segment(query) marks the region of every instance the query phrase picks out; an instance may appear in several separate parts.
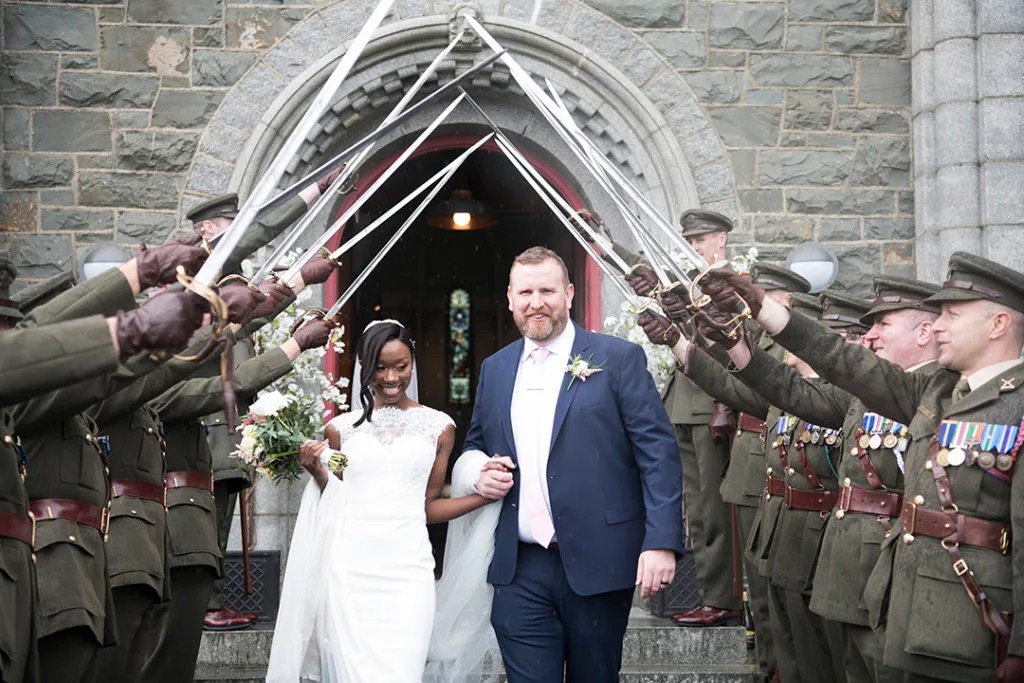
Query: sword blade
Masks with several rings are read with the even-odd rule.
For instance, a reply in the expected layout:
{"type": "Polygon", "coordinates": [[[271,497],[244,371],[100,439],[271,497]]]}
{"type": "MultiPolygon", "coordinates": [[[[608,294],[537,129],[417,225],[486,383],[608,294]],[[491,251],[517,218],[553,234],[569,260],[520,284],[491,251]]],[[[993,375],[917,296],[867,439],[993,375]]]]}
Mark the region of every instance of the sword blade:
{"type": "Polygon", "coordinates": [[[193,279],[200,284],[210,286],[215,283],[226,260],[255,219],[258,209],[277,185],[284,173],[287,166],[295,156],[309,131],[327,109],[332,99],[391,7],[395,0],[381,0],[378,4],[304,114],[298,125],[291,132],[269,167],[261,177],[239,211],[233,222],[193,279]]]}
{"type": "Polygon", "coordinates": [[[391,122],[379,127],[329,159],[266,202],[261,208],[258,215],[261,217],[300,192],[303,188],[327,175],[336,167],[358,153],[360,149],[385,135],[428,104],[447,92],[458,87],[462,82],[478,73],[500,58],[504,52],[503,50],[492,55],[468,69],[426,96],[415,104],[404,111],[391,122]]]}
{"type": "Polygon", "coordinates": [[[325,317],[330,318],[334,317],[365,281],[377,266],[411,226],[444,186],[469,155],[473,151],[486,142],[491,136],[487,135],[472,147],[456,159],[457,163],[451,164],[443,171],[442,175],[420,203],[406,219],[400,227],[392,236],[377,255],[371,260],[328,311],[325,317]]]}
{"type": "Polygon", "coordinates": [[[286,272],[282,277],[282,281],[288,281],[298,273],[299,269],[323,247],[334,235],[373,195],[380,188],[451,113],[465,98],[465,94],[460,94],[439,114],[395,160],[383,174],[375,180],[373,184],[360,194],[331,227],[315,240],[313,244],[286,272]]]}
{"type": "MultiPolygon", "coordinates": [[[[373,149],[378,137],[366,144],[355,158],[347,164],[340,174],[320,196],[303,216],[280,242],[271,255],[253,277],[251,282],[258,284],[269,275],[282,258],[292,249],[299,238],[329,202],[333,201],[335,194],[362,164],[373,149]]],[[[461,30],[456,36],[433,60],[387,116],[377,130],[398,118],[409,103],[463,37],[465,30],[461,30]]]]}

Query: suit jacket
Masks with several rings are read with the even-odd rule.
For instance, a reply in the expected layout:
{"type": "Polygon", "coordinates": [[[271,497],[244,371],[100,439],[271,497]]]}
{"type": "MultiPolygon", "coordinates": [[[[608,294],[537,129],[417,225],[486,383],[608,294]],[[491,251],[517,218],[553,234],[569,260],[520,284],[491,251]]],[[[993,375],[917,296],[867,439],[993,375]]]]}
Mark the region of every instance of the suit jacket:
{"type": "MultiPolygon", "coordinates": [[[[812,322],[793,317],[787,327],[775,338],[839,385],[859,396],[867,408],[909,425],[910,444],[905,457],[904,500],[924,499],[923,509],[941,510],[932,471],[926,468],[931,440],[943,419],[1019,426],[1024,409],[1024,364],[1010,368],[956,402],[950,398],[959,374],[944,370],[931,373],[906,373],[863,348],[837,341],[812,322]]],[[[886,614],[884,602],[888,600],[885,663],[914,673],[956,681],[990,681],[994,667],[993,634],[981,624],[977,611],[956,575],[950,556],[937,539],[918,534],[909,544],[903,543],[900,524],[882,544],[881,555],[865,589],[865,602],[874,617],[886,614]]],[[[947,466],[950,492],[961,514],[1003,523],[1012,529],[1012,543],[1007,553],[961,544],[959,550],[978,584],[999,610],[1021,614],[1024,607],[1024,542],[1024,476],[1019,465],[1011,467],[1008,483],[974,465],[947,466]]],[[[1011,633],[1010,653],[1024,656],[1024,619],[1016,619],[1011,633]]]]}
{"type": "MultiPolygon", "coordinates": [[[[683,553],[681,469],[673,430],[647,368],[641,347],[614,337],[589,332],[577,327],[572,352],[602,369],[582,382],[566,374],[555,411],[547,475],[553,520],[565,572],[572,591],[584,596],[629,588],[635,584],[638,554],[643,550],[668,549],[683,553]]],[[[481,369],[473,415],[464,448],[516,457],[510,410],[512,394],[524,343],[521,338],[485,360],[481,369]]],[[[488,581],[495,585],[508,585],[515,575],[518,549],[519,474],[514,470],[514,485],[502,504],[488,581]]]]}

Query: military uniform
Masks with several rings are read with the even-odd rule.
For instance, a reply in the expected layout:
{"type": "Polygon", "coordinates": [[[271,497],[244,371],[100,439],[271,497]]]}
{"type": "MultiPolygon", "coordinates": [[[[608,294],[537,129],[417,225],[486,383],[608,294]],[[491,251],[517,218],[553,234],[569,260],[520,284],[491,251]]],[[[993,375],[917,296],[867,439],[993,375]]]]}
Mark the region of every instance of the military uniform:
{"type": "MultiPolygon", "coordinates": [[[[881,553],[863,597],[873,619],[887,618],[884,662],[907,673],[905,677],[978,682],[991,680],[996,663],[994,630],[1004,634],[1010,655],[1024,656],[1024,632],[1019,621],[1007,627],[1007,616],[1020,609],[1024,577],[1013,569],[1023,561],[1015,537],[1023,531],[1018,507],[1024,499],[1024,479],[1014,466],[1018,439],[1012,439],[1024,413],[1024,367],[1013,359],[990,367],[987,378],[965,396],[952,398],[959,374],[944,370],[929,374],[908,373],[861,348],[836,342],[813,324],[794,316],[775,338],[862,399],[868,408],[908,425],[909,446],[905,457],[905,488],[900,520],[883,543],[881,553]],[[962,424],[988,435],[985,442],[957,442],[965,432],[962,424]],[[984,610],[994,629],[981,623],[979,608],[984,610]]],[[[993,299],[1016,310],[1024,311],[1024,278],[1011,270],[972,255],[957,252],[950,259],[951,273],[942,291],[929,301],[993,299]]]]}
{"type": "MultiPolygon", "coordinates": [[[[222,405],[220,376],[206,378],[194,378],[180,383],[150,403],[163,420],[166,442],[166,476],[170,554],[169,561],[172,599],[158,606],[153,615],[158,633],[155,652],[143,669],[144,681],[166,681],[170,683],[192,679],[201,636],[203,619],[215,579],[220,571],[221,554],[217,533],[211,452],[199,417],[222,405]]],[[[234,377],[238,397],[241,401],[291,371],[291,363],[283,351],[276,348],[236,366],[234,377]]]]}

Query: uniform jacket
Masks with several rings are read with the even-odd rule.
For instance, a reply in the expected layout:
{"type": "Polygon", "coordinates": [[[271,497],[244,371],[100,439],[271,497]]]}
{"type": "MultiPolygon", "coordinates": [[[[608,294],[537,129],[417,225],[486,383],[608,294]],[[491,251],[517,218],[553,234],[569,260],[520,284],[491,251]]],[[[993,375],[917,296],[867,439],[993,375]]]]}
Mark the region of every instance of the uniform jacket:
{"type": "MultiPolygon", "coordinates": [[[[899,523],[882,545],[882,552],[866,588],[865,601],[873,615],[881,616],[888,601],[885,664],[924,675],[959,681],[990,681],[994,665],[994,637],[981,623],[976,610],[955,573],[949,553],[941,547],[939,539],[918,535],[908,544],[901,542],[902,532],[899,523]]],[[[905,461],[905,501],[921,495],[928,510],[940,510],[935,482],[926,466],[930,443],[943,419],[994,424],[1019,425],[1024,411],[1024,366],[1013,367],[954,403],[950,396],[959,375],[943,369],[930,374],[907,373],[862,348],[834,341],[816,325],[794,317],[776,339],[863,400],[867,408],[909,425],[911,441],[905,461]]],[[[1017,465],[1009,471],[1010,484],[972,464],[946,467],[952,495],[960,513],[1009,525],[1014,539],[1007,553],[960,544],[960,552],[978,583],[996,607],[1005,612],[1020,612],[1024,602],[1024,572],[1013,570],[1024,565],[1024,546],[1018,540],[1024,532],[1024,480],[1017,465]]],[[[1014,622],[1009,652],[1024,656],[1024,620],[1014,622]]]]}
{"type": "MultiPolygon", "coordinates": [[[[638,555],[642,550],[667,549],[683,553],[681,469],[673,431],[647,369],[642,349],[615,337],[587,332],[578,326],[571,354],[589,358],[603,369],[583,382],[566,375],[555,412],[547,472],[552,514],[566,576],[575,594],[592,595],[634,586],[638,555]]],[[[464,448],[516,457],[510,411],[512,393],[524,345],[522,338],[487,358],[482,365],[471,424],[464,448]]],[[[488,581],[496,586],[511,583],[517,564],[519,479],[514,471],[514,486],[503,501],[488,581]]]]}

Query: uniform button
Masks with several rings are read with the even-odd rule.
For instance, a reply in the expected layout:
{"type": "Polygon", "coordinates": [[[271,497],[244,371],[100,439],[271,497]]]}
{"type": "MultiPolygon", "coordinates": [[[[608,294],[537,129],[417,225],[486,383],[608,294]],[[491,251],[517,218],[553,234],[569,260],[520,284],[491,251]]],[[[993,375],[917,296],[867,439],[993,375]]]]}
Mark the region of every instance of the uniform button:
{"type": "Polygon", "coordinates": [[[922,495],[918,495],[914,497],[913,502],[917,505],[923,505],[925,501],[922,495]]]}
{"type": "Polygon", "coordinates": [[[133,509],[129,512],[131,512],[131,514],[136,515],[137,513],[137,511],[133,509]]]}
{"type": "Polygon", "coordinates": [[[189,502],[192,503],[196,502],[195,501],[195,499],[193,498],[189,498],[189,502]]]}
{"type": "Polygon", "coordinates": [[[766,471],[768,475],[772,474],[773,470],[773,468],[772,467],[768,467],[766,471]]]}
{"type": "Polygon", "coordinates": [[[850,486],[852,483],[851,479],[847,477],[848,478],[844,478],[843,485],[846,486],[850,486]]]}
{"type": "Polygon", "coordinates": [[[838,520],[842,520],[845,516],[845,511],[841,509],[835,511],[835,518],[838,520]]]}
{"type": "Polygon", "coordinates": [[[915,538],[911,533],[905,533],[902,537],[902,542],[907,545],[909,545],[914,542],[915,538]]]}
{"type": "Polygon", "coordinates": [[[153,434],[155,430],[151,427],[147,427],[146,431],[150,434],[153,434]]]}
{"type": "Polygon", "coordinates": [[[791,476],[795,475],[795,473],[796,473],[794,468],[789,468],[788,470],[788,474],[791,476]]]}
{"type": "Polygon", "coordinates": [[[68,538],[68,540],[73,542],[77,540],[75,535],[69,535],[68,538]]]}
{"type": "Polygon", "coordinates": [[[13,444],[14,443],[14,439],[9,435],[5,435],[4,437],[4,441],[9,444],[13,444]]]}

